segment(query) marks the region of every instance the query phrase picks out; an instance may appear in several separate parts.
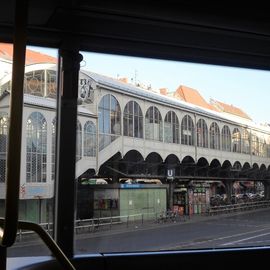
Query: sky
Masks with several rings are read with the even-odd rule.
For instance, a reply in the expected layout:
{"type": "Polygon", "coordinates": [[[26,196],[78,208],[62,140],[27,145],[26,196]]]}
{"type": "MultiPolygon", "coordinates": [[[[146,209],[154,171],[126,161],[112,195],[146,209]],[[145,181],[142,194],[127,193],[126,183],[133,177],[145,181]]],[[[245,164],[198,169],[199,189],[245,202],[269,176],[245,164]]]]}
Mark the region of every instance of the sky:
{"type": "MultiPolygon", "coordinates": [[[[84,58],[83,62],[81,62],[81,68],[115,78],[120,77],[126,77],[130,80],[142,83],[147,86],[150,85],[153,89],[166,88],[170,91],[175,91],[181,84],[198,90],[205,100],[209,102],[210,98],[241,108],[244,111],[257,123],[270,123],[270,71],[256,70],[221,66],[189,63],[154,59],[111,55],[85,52],[81,52],[84,58]]],[[[45,48],[29,47],[30,49],[54,56],[57,56],[57,51],[45,48]]]]}

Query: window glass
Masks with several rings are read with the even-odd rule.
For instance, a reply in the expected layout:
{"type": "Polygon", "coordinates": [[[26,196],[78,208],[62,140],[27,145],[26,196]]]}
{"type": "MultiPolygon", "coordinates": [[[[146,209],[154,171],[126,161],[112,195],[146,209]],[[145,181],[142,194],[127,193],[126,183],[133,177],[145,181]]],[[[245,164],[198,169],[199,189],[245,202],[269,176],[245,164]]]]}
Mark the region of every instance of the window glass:
{"type": "Polygon", "coordinates": [[[208,146],[208,130],[207,125],[204,119],[199,119],[197,123],[197,145],[198,147],[202,147],[207,148],[208,146]]]}
{"type": "MultiPolygon", "coordinates": [[[[263,100],[255,95],[250,99],[246,94],[248,87],[257,85],[254,81],[266,86],[270,84],[269,72],[205,65],[83,52],[84,59],[89,81],[95,81],[91,105],[83,102],[77,109],[87,108],[93,114],[80,123],[97,122],[98,149],[95,155],[82,157],[81,164],[85,164],[84,173],[77,173],[80,180],[77,185],[76,240],[76,253],[171,250],[201,248],[217,248],[261,245],[260,232],[254,233],[252,227],[244,232],[241,226],[259,226],[267,213],[263,208],[263,204],[268,202],[270,195],[268,185],[270,178],[270,126],[265,112],[260,112],[263,100]],[[248,209],[252,206],[255,212],[251,215],[248,209]],[[256,98],[261,106],[253,106],[256,98]],[[235,206],[240,209],[235,217],[235,206]]],[[[85,129],[82,135],[84,140],[90,136],[85,129]]],[[[268,96],[268,90],[262,90],[263,95],[268,96]]]]}
{"type": "Polygon", "coordinates": [[[179,143],[179,123],[177,115],[173,111],[169,111],[166,115],[165,117],[164,124],[164,141],[170,143],[179,143]]]}
{"type": "Polygon", "coordinates": [[[152,106],[147,110],[145,118],[145,127],[146,133],[145,135],[146,139],[153,140],[162,141],[163,137],[163,129],[162,118],[160,113],[157,107],[153,106],[152,106]]]}
{"type": "MultiPolygon", "coordinates": [[[[254,106],[257,94],[249,102],[246,93],[249,87],[259,81],[267,90],[261,94],[267,97],[270,80],[269,72],[187,63],[82,52],[85,63],[79,74],[78,89],[78,118],[76,130],[76,182],[75,241],[76,253],[142,251],[235,247],[265,245],[270,244],[260,236],[268,235],[267,228],[261,227],[263,222],[270,222],[267,211],[270,197],[270,128],[263,98],[259,100],[261,106],[254,106]],[[254,232],[254,226],[260,228],[254,232]]],[[[23,159],[22,168],[20,217],[41,223],[51,229],[54,188],[56,129],[55,110],[56,62],[40,68],[27,67],[25,89],[23,159]]],[[[10,78],[1,79],[0,150],[1,157],[0,170],[0,207],[4,203],[5,170],[8,118],[7,99],[10,88],[10,78]]],[[[44,249],[37,249],[38,243],[32,245],[31,238],[22,234],[18,241],[18,247],[27,240],[27,253],[49,254],[44,249]]],[[[39,47],[39,52],[53,56],[52,52],[39,47]]],[[[10,254],[23,254],[15,246],[10,254]]]]}
{"type": "MultiPolygon", "coordinates": [[[[55,166],[56,108],[56,90],[57,80],[56,76],[57,66],[57,50],[48,48],[34,47],[27,46],[25,70],[24,83],[24,94],[21,151],[21,164],[19,198],[19,219],[34,222],[40,224],[49,234],[53,235],[53,221],[55,166]]],[[[10,105],[12,73],[12,58],[13,44],[0,43],[0,216],[4,216],[4,212],[7,169],[7,147],[10,142],[8,140],[10,112],[10,105]]],[[[39,239],[36,234],[32,232],[19,230],[15,244],[8,251],[8,256],[15,257],[22,256],[45,255],[50,255],[50,251],[39,239]],[[33,243],[39,243],[39,248],[35,248],[33,243]]]]}
{"type": "Polygon", "coordinates": [[[26,175],[26,182],[46,182],[47,176],[46,178],[47,170],[47,123],[44,116],[38,112],[33,112],[29,117],[27,121],[26,134],[27,147],[26,154],[26,168],[27,166],[26,175]]]}
{"type": "Polygon", "coordinates": [[[194,145],[194,124],[192,119],[191,116],[187,115],[186,114],[182,120],[181,129],[181,143],[185,145],[194,145]]]}
{"type": "Polygon", "coordinates": [[[90,156],[88,157],[95,156],[96,156],[96,129],[95,124],[91,121],[87,121],[84,126],[84,146],[84,156],[90,156]]]}
{"type": "Polygon", "coordinates": [[[231,149],[231,135],[229,127],[226,124],[222,129],[222,135],[221,133],[222,141],[222,150],[225,151],[229,151],[230,153],[231,149]]]}
{"type": "Polygon", "coordinates": [[[220,133],[219,128],[216,122],[213,122],[211,125],[209,130],[210,134],[210,148],[213,149],[218,149],[219,151],[220,147],[220,133]]]}
{"type": "Polygon", "coordinates": [[[8,123],[9,125],[8,118],[8,114],[7,114],[3,112],[1,116],[0,117],[0,153],[1,157],[0,162],[0,182],[2,182],[4,183],[6,179],[6,161],[7,155],[8,137],[8,123]]]}
{"type": "Polygon", "coordinates": [[[129,101],[126,105],[124,111],[124,136],[128,136],[133,137],[142,138],[143,134],[142,126],[143,121],[143,117],[141,109],[139,105],[136,101],[129,101]]]}

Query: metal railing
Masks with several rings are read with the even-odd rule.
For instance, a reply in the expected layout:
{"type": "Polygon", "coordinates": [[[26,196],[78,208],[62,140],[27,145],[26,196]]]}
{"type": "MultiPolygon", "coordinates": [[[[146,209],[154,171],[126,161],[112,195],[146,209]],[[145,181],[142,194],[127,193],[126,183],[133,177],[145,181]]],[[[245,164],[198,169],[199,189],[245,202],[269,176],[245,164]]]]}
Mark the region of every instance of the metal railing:
{"type": "Polygon", "coordinates": [[[269,199],[264,201],[247,202],[235,204],[231,204],[216,206],[209,207],[208,211],[205,213],[209,215],[214,215],[228,213],[244,211],[250,210],[254,210],[259,208],[263,208],[270,207],[270,203],[269,199]]]}
{"type": "MultiPolygon", "coordinates": [[[[128,215],[116,216],[104,217],[100,217],[88,219],[80,219],[75,221],[75,234],[86,233],[92,233],[103,230],[111,230],[114,226],[119,225],[119,229],[128,228],[134,226],[141,226],[148,222],[151,223],[159,223],[159,224],[171,222],[182,222],[192,218],[192,216],[210,216],[222,214],[252,210],[263,208],[270,207],[270,201],[258,201],[254,202],[250,202],[217,206],[206,206],[206,204],[202,204],[205,211],[196,214],[196,213],[186,215],[182,215],[175,211],[167,210],[159,212],[143,213],[128,215]]],[[[49,235],[53,232],[53,223],[48,222],[39,224],[49,235]]],[[[18,239],[21,242],[23,235],[33,234],[33,232],[19,229],[17,233],[18,239]]],[[[189,204],[189,208],[190,207],[194,208],[194,204],[189,204]]]]}
{"type": "MultiPolygon", "coordinates": [[[[117,216],[103,217],[94,218],[88,219],[80,219],[75,221],[75,233],[77,234],[91,232],[96,232],[97,230],[108,229],[112,229],[112,227],[116,225],[120,225],[119,227],[123,228],[127,228],[134,225],[135,226],[143,225],[146,221],[154,222],[159,221],[160,217],[164,215],[164,211],[160,212],[142,213],[137,214],[117,216]]],[[[50,235],[53,231],[53,223],[49,222],[45,223],[38,224],[50,235]]],[[[19,229],[17,233],[18,239],[20,241],[22,240],[22,236],[31,234],[34,232],[19,229]]]]}

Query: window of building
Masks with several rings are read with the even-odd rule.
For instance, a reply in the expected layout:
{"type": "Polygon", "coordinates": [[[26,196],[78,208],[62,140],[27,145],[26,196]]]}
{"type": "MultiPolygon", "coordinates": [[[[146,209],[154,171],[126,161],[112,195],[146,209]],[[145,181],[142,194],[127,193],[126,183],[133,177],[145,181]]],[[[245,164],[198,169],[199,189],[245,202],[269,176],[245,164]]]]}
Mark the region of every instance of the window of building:
{"type": "Polygon", "coordinates": [[[250,135],[248,131],[249,130],[244,129],[242,135],[242,153],[246,154],[250,154],[250,135]]]}
{"type": "Polygon", "coordinates": [[[29,117],[27,121],[26,134],[27,145],[26,152],[26,182],[46,182],[47,156],[47,123],[45,117],[39,112],[33,112],[29,117]]]}
{"type": "Polygon", "coordinates": [[[45,70],[35,70],[37,71],[32,71],[25,74],[24,87],[24,89],[25,93],[38,96],[44,96],[45,94],[45,70]]]}
{"type": "Polygon", "coordinates": [[[54,118],[52,122],[52,131],[51,148],[51,180],[55,180],[55,154],[56,138],[56,118],[54,118]]]}
{"type": "Polygon", "coordinates": [[[6,163],[7,153],[8,135],[8,116],[4,114],[0,118],[0,182],[5,182],[6,176],[6,163]]]}
{"type": "Polygon", "coordinates": [[[179,121],[177,116],[175,112],[171,111],[170,111],[166,114],[164,122],[164,141],[168,143],[179,143],[179,121]]]}
{"type": "Polygon", "coordinates": [[[269,158],[270,156],[270,144],[268,142],[267,147],[267,158],[269,158]]]}
{"type": "Polygon", "coordinates": [[[163,131],[162,118],[160,113],[157,107],[153,106],[152,106],[150,107],[149,107],[146,113],[145,122],[145,138],[147,139],[161,141],[163,140],[163,131]]]}
{"type": "Polygon", "coordinates": [[[221,133],[222,141],[222,151],[229,151],[230,153],[231,149],[231,133],[229,128],[226,124],[222,129],[222,135],[221,133]]]}
{"type": "Polygon", "coordinates": [[[79,120],[77,120],[77,126],[76,143],[76,161],[80,160],[82,157],[82,128],[81,124],[79,120]]]}
{"type": "Polygon", "coordinates": [[[105,97],[104,95],[99,103],[98,111],[99,121],[99,147],[101,151],[104,148],[113,141],[120,135],[121,135],[121,111],[120,106],[118,101],[113,95],[109,94],[105,95],[105,97]]]}
{"type": "Polygon", "coordinates": [[[259,140],[259,156],[264,157],[266,157],[266,143],[265,139],[261,137],[259,140]]]}
{"type": "Polygon", "coordinates": [[[188,145],[194,145],[194,124],[192,119],[189,115],[185,115],[183,119],[182,118],[181,127],[181,144],[188,145]]]}
{"type": "Polygon", "coordinates": [[[204,119],[199,119],[197,123],[197,146],[200,147],[208,148],[208,128],[206,123],[204,119]]]}
{"type": "Polygon", "coordinates": [[[9,80],[8,82],[4,83],[1,85],[0,86],[0,95],[1,95],[6,92],[10,92],[11,90],[11,81],[9,80]]]}
{"type": "Polygon", "coordinates": [[[252,149],[252,155],[259,156],[259,146],[260,142],[259,144],[259,139],[257,135],[253,134],[252,135],[252,145],[251,143],[252,149]]]}
{"type": "Polygon", "coordinates": [[[46,81],[47,83],[45,85],[45,95],[48,97],[52,98],[56,98],[57,94],[57,86],[56,75],[56,71],[52,70],[46,70],[46,81]]]}
{"type": "Polygon", "coordinates": [[[238,128],[234,128],[232,136],[232,138],[233,152],[241,153],[241,134],[238,128]]]}
{"type": "Polygon", "coordinates": [[[142,111],[139,105],[136,101],[129,101],[126,105],[124,111],[124,117],[123,121],[124,129],[124,136],[127,136],[139,138],[143,138],[143,116],[142,111]]]}
{"type": "Polygon", "coordinates": [[[218,126],[216,122],[213,122],[210,127],[209,131],[210,137],[210,148],[213,149],[218,149],[219,151],[220,147],[220,131],[218,126]]]}
{"type": "Polygon", "coordinates": [[[57,89],[56,82],[56,71],[52,70],[34,70],[36,71],[27,72],[25,75],[24,85],[24,89],[25,93],[38,96],[42,96],[47,97],[56,98],[56,87],[57,89]]]}
{"type": "Polygon", "coordinates": [[[96,129],[95,124],[91,121],[87,121],[84,126],[84,156],[87,156],[92,157],[96,156],[96,129]]]}

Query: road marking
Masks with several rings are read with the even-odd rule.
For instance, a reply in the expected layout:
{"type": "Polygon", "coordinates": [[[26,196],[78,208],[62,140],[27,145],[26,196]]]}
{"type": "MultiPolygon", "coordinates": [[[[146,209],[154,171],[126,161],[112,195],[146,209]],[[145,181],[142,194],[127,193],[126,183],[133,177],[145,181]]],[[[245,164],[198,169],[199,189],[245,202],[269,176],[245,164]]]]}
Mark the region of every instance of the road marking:
{"type": "MultiPolygon", "coordinates": [[[[258,230],[251,231],[243,233],[240,233],[232,235],[221,237],[208,240],[206,240],[198,242],[194,242],[190,243],[190,242],[185,243],[175,246],[168,246],[168,249],[177,249],[185,247],[194,246],[201,244],[208,243],[221,240],[227,239],[235,237],[243,236],[249,234],[260,232],[267,230],[269,230],[269,226],[268,228],[265,228],[258,230]]],[[[163,247],[163,248],[159,250],[162,250],[167,249],[163,247]]],[[[270,231],[269,233],[266,234],[270,234],[270,231]]],[[[231,241],[230,243],[232,243],[231,241]]]]}
{"type": "Polygon", "coordinates": [[[270,231],[269,233],[267,233],[256,235],[251,237],[245,238],[239,240],[226,243],[225,243],[220,246],[226,246],[233,245],[249,240],[260,237],[268,235],[270,235],[270,231]]]}

